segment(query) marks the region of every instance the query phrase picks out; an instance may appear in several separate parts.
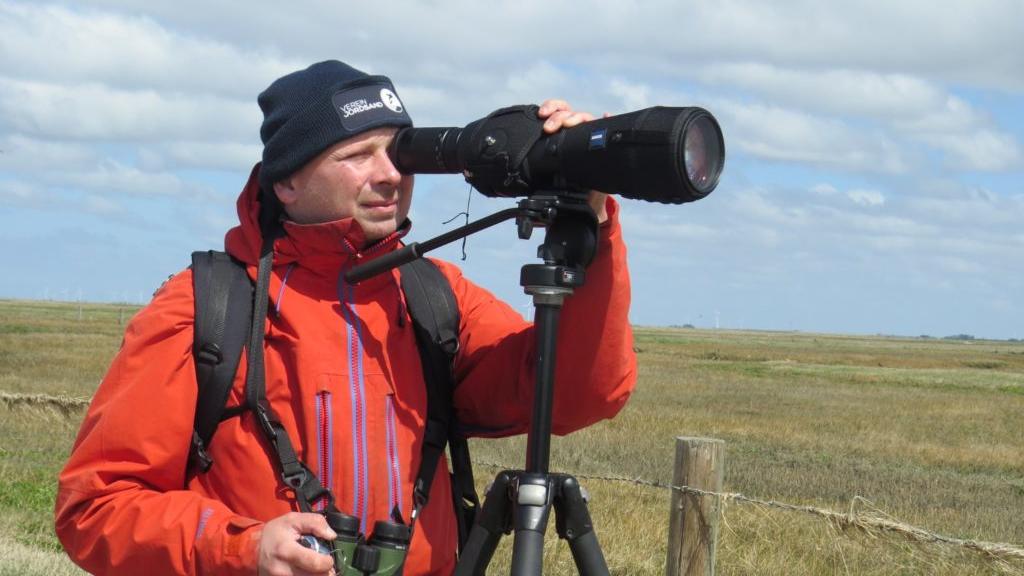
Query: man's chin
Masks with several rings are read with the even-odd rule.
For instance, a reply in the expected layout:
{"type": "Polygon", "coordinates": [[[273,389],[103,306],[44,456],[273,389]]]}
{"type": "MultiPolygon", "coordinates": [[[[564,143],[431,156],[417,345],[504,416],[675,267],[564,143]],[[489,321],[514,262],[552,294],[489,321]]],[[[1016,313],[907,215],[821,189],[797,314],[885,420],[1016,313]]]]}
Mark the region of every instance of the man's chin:
{"type": "Polygon", "coordinates": [[[357,221],[362,230],[367,243],[372,243],[388,237],[396,231],[398,227],[394,220],[386,222],[375,222],[357,221]]]}

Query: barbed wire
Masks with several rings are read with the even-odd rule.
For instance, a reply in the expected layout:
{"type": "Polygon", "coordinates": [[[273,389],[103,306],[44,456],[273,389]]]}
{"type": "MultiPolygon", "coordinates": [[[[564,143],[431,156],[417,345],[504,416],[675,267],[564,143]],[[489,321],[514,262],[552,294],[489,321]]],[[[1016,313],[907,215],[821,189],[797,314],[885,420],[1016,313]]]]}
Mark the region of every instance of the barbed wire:
{"type": "MultiPolygon", "coordinates": [[[[1024,560],[1024,548],[1009,544],[957,538],[937,533],[896,520],[874,508],[870,501],[856,495],[851,501],[850,512],[844,513],[807,505],[796,505],[778,501],[755,498],[736,492],[714,492],[687,486],[679,486],[637,477],[631,478],[618,475],[573,473],[578,479],[630,484],[657,489],[675,491],[696,496],[720,498],[723,503],[734,502],[793,512],[808,514],[823,518],[842,529],[853,528],[866,532],[889,532],[896,533],[915,541],[961,547],[1001,560],[1024,560]],[[858,503],[872,506],[874,512],[866,513],[857,510],[858,503]]],[[[0,391],[0,402],[9,408],[23,406],[51,408],[68,415],[89,405],[90,399],[42,394],[20,394],[0,391]]],[[[487,461],[474,459],[472,464],[502,470],[514,467],[487,461]]]]}
{"type": "MultiPolygon", "coordinates": [[[[876,509],[871,513],[865,513],[857,510],[857,505],[861,503],[873,506],[867,499],[856,495],[852,500],[849,512],[843,513],[807,505],[796,505],[778,501],[753,498],[737,492],[716,492],[644,479],[639,477],[631,478],[617,475],[583,474],[572,474],[579,479],[630,484],[658,489],[674,491],[695,496],[720,498],[723,503],[734,502],[793,512],[803,513],[824,518],[840,529],[853,528],[869,533],[880,532],[896,533],[918,542],[955,546],[971,550],[999,560],[1024,560],[1024,548],[1004,543],[997,543],[957,538],[940,534],[893,519],[876,509]]],[[[474,464],[501,470],[510,467],[492,462],[472,460],[474,464]]]]}

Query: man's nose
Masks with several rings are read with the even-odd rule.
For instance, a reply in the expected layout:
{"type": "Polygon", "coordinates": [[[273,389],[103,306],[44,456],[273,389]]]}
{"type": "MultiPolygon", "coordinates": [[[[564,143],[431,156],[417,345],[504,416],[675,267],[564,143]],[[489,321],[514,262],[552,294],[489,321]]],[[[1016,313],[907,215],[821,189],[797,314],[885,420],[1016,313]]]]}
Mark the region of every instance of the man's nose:
{"type": "Polygon", "coordinates": [[[374,153],[374,178],[377,183],[397,185],[401,181],[402,175],[395,166],[388,154],[386,149],[380,149],[374,153]]]}

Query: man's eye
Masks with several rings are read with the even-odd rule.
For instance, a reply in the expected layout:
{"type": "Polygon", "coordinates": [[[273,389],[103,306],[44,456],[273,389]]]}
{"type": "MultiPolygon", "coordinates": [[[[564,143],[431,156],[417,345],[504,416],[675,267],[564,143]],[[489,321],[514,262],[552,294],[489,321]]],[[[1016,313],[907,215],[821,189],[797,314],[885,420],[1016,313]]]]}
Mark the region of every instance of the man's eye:
{"type": "Polygon", "coordinates": [[[351,153],[339,158],[339,161],[348,162],[359,162],[364,161],[372,156],[372,154],[368,152],[358,152],[354,153],[351,153]]]}

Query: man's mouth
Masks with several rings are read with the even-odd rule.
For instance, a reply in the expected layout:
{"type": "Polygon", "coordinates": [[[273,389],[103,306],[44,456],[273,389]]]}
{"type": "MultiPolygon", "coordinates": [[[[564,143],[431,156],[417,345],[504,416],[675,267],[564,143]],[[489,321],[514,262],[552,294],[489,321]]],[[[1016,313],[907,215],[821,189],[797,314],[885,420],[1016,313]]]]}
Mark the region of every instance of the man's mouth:
{"type": "Polygon", "coordinates": [[[397,209],[398,203],[397,198],[392,200],[384,200],[364,202],[362,205],[364,209],[371,213],[387,214],[397,209]]]}

